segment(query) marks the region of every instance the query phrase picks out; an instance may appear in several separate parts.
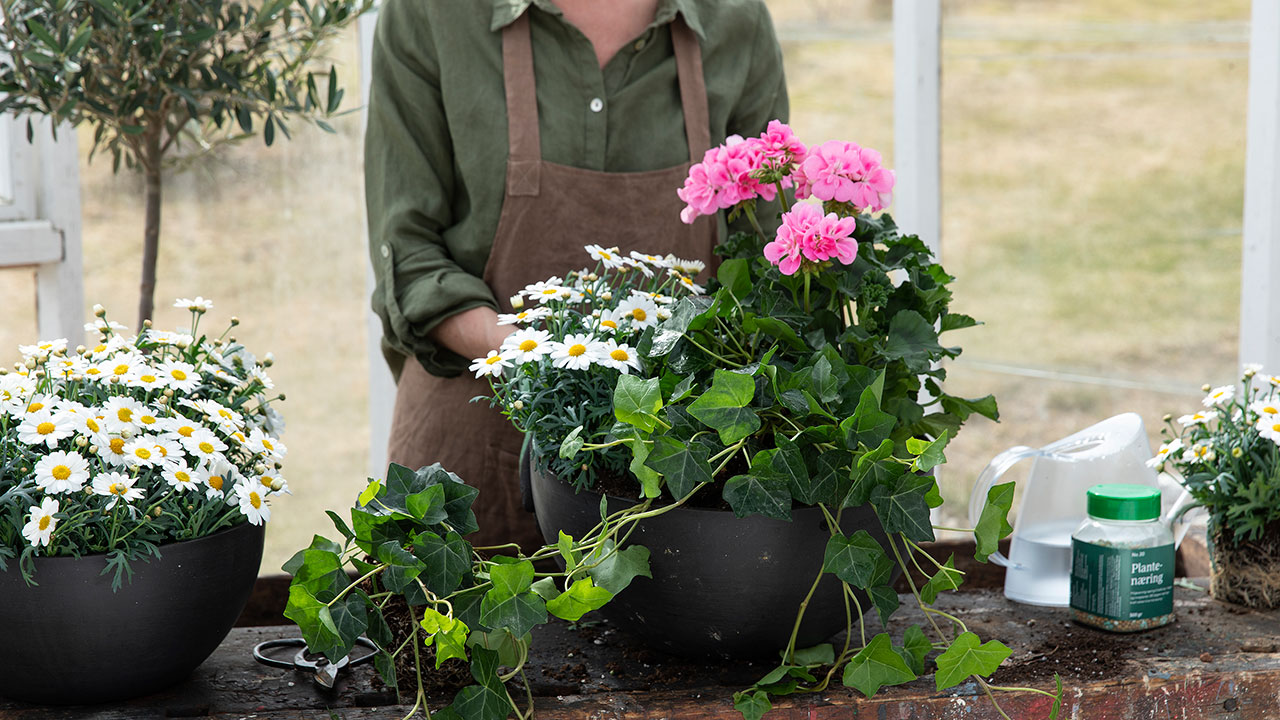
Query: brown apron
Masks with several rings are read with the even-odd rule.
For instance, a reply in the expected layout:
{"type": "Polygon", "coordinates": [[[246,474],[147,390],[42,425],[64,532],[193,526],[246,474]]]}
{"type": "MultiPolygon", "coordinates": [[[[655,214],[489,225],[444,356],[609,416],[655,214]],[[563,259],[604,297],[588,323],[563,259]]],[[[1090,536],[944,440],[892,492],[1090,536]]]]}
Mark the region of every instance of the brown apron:
{"type": "MultiPolygon", "coordinates": [[[[504,203],[491,252],[483,276],[504,312],[511,312],[510,298],[529,284],[590,264],[582,245],[590,242],[658,255],[670,254],[711,263],[716,231],[715,218],[703,217],[691,226],[679,221],[682,204],[675,192],[683,183],[690,164],[655,171],[615,173],[583,169],[542,161],[528,11],[503,30],[504,81],[508,114],[509,150],[504,203]]],[[[399,380],[389,446],[389,460],[414,468],[438,462],[481,490],[474,507],[481,530],[468,538],[477,547],[516,542],[527,552],[544,544],[531,514],[524,510],[518,484],[518,461],[523,438],[503,415],[489,404],[489,382],[469,377],[443,378],[427,374],[418,362],[408,362],[399,380]]],[[[671,27],[691,164],[700,160],[710,145],[708,106],[698,39],[678,15],[671,27]]]]}

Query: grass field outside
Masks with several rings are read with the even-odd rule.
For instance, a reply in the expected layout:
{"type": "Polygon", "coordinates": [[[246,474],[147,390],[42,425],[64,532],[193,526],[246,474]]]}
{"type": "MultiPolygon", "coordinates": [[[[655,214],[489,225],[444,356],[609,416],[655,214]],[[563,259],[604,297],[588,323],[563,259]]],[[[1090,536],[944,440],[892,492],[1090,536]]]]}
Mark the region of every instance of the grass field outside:
{"type": "MultiPolygon", "coordinates": [[[[1003,422],[973,421],[951,445],[942,477],[944,493],[960,510],[976,475],[993,455],[1014,444],[1041,445],[1121,411],[1138,411],[1154,436],[1163,414],[1194,406],[1202,382],[1229,383],[1236,365],[1249,9],[1247,2],[1003,2],[946,0],[944,8],[942,92],[943,264],[956,276],[954,308],[986,322],[947,338],[966,352],[948,368],[951,393],[997,395],[1003,422]]],[[[276,354],[272,376],[289,398],[281,407],[288,421],[286,475],[295,494],[274,505],[263,572],[269,572],[328,525],[322,510],[346,508],[365,482],[368,449],[365,255],[359,124],[354,114],[338,122],[336,136],[298,126],[292,140],[266,149],[254,141],[202,160],[167,184],[157,295],[159,327],[174,325],[183,317],[166,299],[202,295],[215,300],[209,326],[240,316],[236,333],[254,352],[276,354]]],[[[892,168],[893,86],[889,0],[770,0],[787,64],[794,128],[808,143],[843,138],[882,150],[892,168]]],[[[141,240],[142,181],[99,162],[82,165],[86,306],[101,302],[123,323],[134,319],[141,240]]],[[[0,357],[16,356],[16,345],[35,339],[34,287],[30,271],[0,270],[0,357]]],[[[334,50],[341,74],[357,77],[354,34],[334,50]]]]}

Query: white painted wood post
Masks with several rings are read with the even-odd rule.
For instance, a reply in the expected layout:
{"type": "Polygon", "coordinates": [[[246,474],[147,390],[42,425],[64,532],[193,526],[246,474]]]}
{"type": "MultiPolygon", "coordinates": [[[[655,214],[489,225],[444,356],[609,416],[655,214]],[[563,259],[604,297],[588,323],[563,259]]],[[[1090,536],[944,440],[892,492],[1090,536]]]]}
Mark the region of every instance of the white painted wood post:
{"type": "Polygon", "coordinates": [[[1243,233],[1239,363],[1262,363],[1269,374],[1280,373],[1280,0],[1254,0],[1252,6],[1243,233]]]}
{"type": "Polygon", "coordinates": [[[918,234],[939,259],[941,244],[940,150],[940,41],[941,33],[940,0],[893,0],[894,86],[894,167],[896,178],[892,215],[904,233],[918,234]]]}
{"type": "MultiPolygon", "coordinates": [[[[370,310],[366,313],[367,323],[366,339],[369,367],[369,408],[370,424],[369,473],[371,477],[384,478],[387,465],[387,445],[389,438],[396,388],[394,380],[383,358],[381,351],[382,325],[377,315],[370,310]]],[[[362,120],[367,122],[367,109],[371,76],[371,55],[377,13],[375,9],[359,17],[361,91],[362,95],[362,120]]],[[[373,266],[370,260],[366,265],[367,287],[371,296],[375,286],[373,266]]],[[[365,243],[368,243],[366,223],[365,243]]]]}

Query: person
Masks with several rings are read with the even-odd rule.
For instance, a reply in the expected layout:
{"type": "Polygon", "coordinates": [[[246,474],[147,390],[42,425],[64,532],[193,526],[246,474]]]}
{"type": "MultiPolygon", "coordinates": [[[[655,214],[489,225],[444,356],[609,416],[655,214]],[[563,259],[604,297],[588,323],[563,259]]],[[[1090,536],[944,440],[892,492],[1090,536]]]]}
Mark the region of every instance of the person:
{"type": "Polygon", "coordinates": [[[376,281],[371,304],[382,321],[384,354],[398,382],[388,458],[414,468],[437,461],[482,491],[475,504],[480,531],[469,538],[476,547],[515,542],[528,551],[543,541],[521,500],[517,479],[522,437],[490,403],[471,399],[488,394],[488,385],[469,376],[468,363],[498,346],[513,327],[497,325],[497,312],[511,312],[511,298],[528,284],[581,267],[585,243],[712,262],[712,247],[727,232],[723,216],[683,225],[677,193],[691,163],[731,135],[759,135],[771,119],[787,120],[788,102],[780,50],[766,6],[758,0],[384,0],[375,33],[365,152],[365,173],[370,249],[376,281]]]}

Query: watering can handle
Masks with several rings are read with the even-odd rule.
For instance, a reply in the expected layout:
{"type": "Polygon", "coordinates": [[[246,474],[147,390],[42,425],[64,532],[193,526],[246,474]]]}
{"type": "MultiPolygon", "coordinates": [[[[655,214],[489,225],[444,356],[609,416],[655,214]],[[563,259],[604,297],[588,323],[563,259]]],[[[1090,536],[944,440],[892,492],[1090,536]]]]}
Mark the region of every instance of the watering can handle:
{"type": "MultiPolygon", "coordinates": [[[[997,455],[982,472],[976,482],[970,497],[969,513],[970,525],[976,527],[985,504],[988,492],[1001,476],[1021,460],[1043,454],[1041,449],[1022,446],[1016,446],[997,455]]],[[[990,554],[989,559],[997,565],[1009,567],[1009,560],[998,551],[990,554]]]]}

